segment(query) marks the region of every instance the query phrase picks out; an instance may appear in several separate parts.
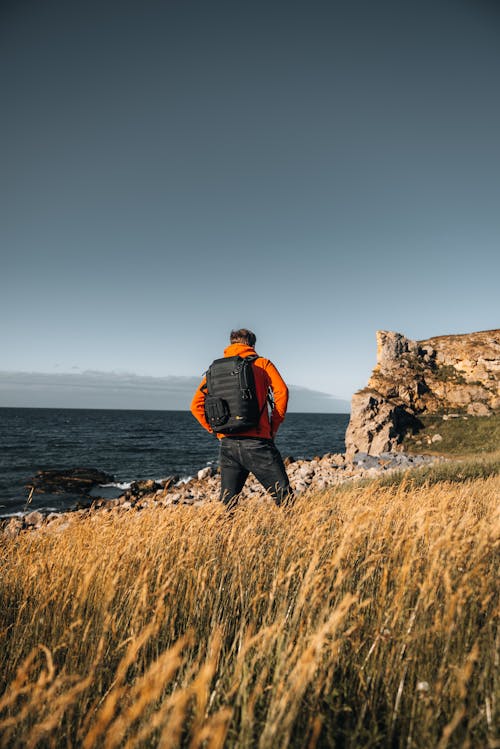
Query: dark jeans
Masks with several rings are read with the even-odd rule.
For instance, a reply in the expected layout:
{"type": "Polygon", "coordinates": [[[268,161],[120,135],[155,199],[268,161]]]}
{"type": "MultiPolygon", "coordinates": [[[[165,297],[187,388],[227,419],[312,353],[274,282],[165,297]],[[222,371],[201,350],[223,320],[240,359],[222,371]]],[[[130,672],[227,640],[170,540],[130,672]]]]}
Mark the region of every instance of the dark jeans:
{"type": "Polygon", "coordinates": [[[221,439],[220,448],[221,492],[220,499],[227,506],[234,506],[236,502],[235,498],[241,491],[250,472],[252,472],[257,479],[272,496],[277,505],[281,505],[285,499],[291,498],[291,491],[287,474],[281,455],[272,440],[247,437],[226,437],[221,439]]]}

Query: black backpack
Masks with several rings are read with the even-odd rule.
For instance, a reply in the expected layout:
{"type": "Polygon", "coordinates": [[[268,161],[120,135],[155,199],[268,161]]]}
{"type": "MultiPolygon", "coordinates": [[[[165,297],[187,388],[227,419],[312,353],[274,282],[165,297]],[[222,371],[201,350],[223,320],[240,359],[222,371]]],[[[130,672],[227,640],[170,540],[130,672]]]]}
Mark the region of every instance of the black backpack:
{"type": "Polygon", "coordinates": [[[207,371],[206,376],[206,384],[203,389],[205,393],[205,416],[213,431],[224,434],[233,434],[253,428],[259,424],[260,418],[267,405],[267,398],[262,408],[258,406],[252,362],[259,358],[257,354],[245,358],[238,356],[226,357],[214,360],[207,371]]]}

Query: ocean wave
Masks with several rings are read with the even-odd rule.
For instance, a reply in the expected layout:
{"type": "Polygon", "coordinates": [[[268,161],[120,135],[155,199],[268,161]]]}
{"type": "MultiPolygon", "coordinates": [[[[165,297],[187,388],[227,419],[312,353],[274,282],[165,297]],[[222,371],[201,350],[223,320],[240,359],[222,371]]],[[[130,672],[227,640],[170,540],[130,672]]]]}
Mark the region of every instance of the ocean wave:
{"type": "MultiPolygon", "coordinates": [[[[126,490],[130,488],[132,484],[138,481],[143,481],[150,480],[147,478],[143,478],[139,479],[136,479],[132,481],[114,482],[103,484],[99,484],[99,488],[117,488],[121,490],[126,490]]],[[[187,483],[193,479],[193,475],[186,475],[180,477],[174,486],[179,486],[187,483]]],[[[162,484],[173,477],[170,475],[159,478],[152,479],[157,483],[162,484]]]]}
{"type": "Polygon", "coordinates": [[[188,483],[192,478],[193,480],[193,476],[183,476],[185,477],[181,477],[176,483],[175,486],[181,486],[188,483]]]}
{"type": "Polygon", "coordinates": [[[59,507],[43,506],[38,507],[33,507],[23,510],[14,511],[6,513],[2,513],[0,516],[3,519],[16,517],[21,518],[26,516],[33,512],[39,512],[43,514],[55,513],[60,514],[72,508],[68,508],[63,509],[59,507]]]}

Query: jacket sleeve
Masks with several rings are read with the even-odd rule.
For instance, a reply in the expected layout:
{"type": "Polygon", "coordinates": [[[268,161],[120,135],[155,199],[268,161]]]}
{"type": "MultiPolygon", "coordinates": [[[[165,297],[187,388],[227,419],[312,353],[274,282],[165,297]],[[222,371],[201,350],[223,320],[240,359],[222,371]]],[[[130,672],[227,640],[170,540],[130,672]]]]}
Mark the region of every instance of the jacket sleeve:
{"type": "Polygon", "coordinates": [[[201,382],[194,395],[192,400],[190,409],[192,414],[197,420],[203,428],[212,433],[213,431],[207,421],[205,415],[204,405],[205,401],[205,393],[202,389],[206,383],[206,377],[204,377],[201,382]]]}
{"type": "Polygon", "coordinates": [[[266,367],[266,371],[269,376],[273,393],[274,403],[274,408],[271,417],[271,430],[272,436],[274,436],[285,417],[288,403],[289,393],[287,386],[277,369],[270,361],[266,367]]]}

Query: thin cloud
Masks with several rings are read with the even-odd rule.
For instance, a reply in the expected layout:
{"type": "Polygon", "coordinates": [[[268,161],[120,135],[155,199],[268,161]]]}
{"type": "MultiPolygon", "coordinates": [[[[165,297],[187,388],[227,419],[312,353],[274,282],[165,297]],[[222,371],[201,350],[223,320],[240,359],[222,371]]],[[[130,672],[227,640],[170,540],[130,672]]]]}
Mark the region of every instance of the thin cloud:
{"type": "MultiPolygon", "coordinates": [[[[140,408],[166,410],[187,410],[193,394],[200,381],[199,377],[177,376],[154,377],[128,373],[106,372],[88,370],[80,373],[0,372],[0,406],[30,407],[123,408],[140,408]]],[[[330,394],[298,386],[290,385],[290,411],[345,412],[349,410],[349,403],[330,394]]]]}

